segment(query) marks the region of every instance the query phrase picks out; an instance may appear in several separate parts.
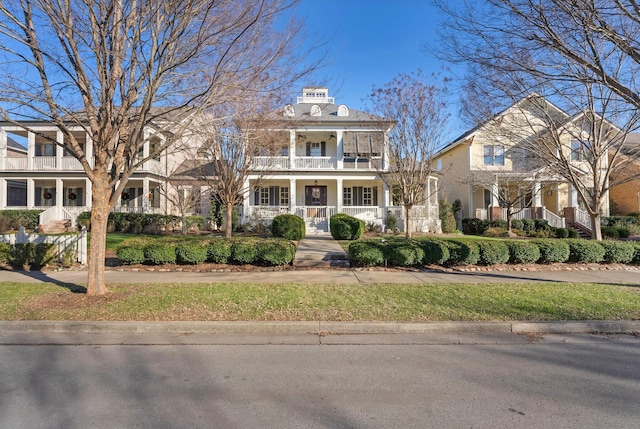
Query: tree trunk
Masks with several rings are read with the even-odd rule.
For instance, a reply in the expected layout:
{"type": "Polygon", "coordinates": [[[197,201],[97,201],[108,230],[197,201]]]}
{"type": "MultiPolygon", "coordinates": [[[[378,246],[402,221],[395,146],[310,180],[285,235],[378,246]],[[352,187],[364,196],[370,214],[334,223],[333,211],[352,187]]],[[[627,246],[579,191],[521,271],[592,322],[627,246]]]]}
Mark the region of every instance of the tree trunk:
{"type": "Polygon", "coordinates": [[[92,184],[91,236],[88,263],[87,296],[103,295],[107,293],[104,276],[106,251],[106,238],[108,218],[111,211],[110,202],[111,193],[107,186],[100,184],[92,184]]]}
{"type": "Polygon", "coordinates": [[[591,225],[591,236],[593,240],[601,241],[602,239],[601,224],[601,217],[600,212],[595,213],[597,214],[592,214],[590,215],[591,225]]]}
{"type": "Polygon", "coordinates": [[[226,210],[225,229],[225,237],[227,238],[231,238],[232,234],[233,224],[233,206],[232,204],[228,204],[225,206],[226,210]]]}
{"type": "Polygon", "coordinates": [[[187,233],[187,217],[185,212],[183,210],[182,215],[182,235],[186,235],[187,233]]]}
{"type": "Polygon", "coordinates": [[[405,237],[409,239],[412,238],[412,225],[411,212],[412,206],[405,206],[405,237]]]}

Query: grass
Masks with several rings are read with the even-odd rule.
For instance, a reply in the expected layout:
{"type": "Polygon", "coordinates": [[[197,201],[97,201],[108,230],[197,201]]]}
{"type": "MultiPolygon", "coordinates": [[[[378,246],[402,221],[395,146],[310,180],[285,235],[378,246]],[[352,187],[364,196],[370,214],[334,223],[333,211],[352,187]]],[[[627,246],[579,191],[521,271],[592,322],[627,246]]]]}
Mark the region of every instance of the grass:
{"type": "Polygon", "coordinates": [[[92,298],[52,284],[25,284],[0,282],[0,320],[139,320],[143,321],[210,320],[304,321],[309,320],[342,321],[487,321],[522,320],[550,321],[555,320],[640,320],[640,287],[576,283],[526,283],[493,285],[433,284],[422,285],[404,284],[349,285],[263,284],[127,284],[111,285],[108,296],[92,298]]]}

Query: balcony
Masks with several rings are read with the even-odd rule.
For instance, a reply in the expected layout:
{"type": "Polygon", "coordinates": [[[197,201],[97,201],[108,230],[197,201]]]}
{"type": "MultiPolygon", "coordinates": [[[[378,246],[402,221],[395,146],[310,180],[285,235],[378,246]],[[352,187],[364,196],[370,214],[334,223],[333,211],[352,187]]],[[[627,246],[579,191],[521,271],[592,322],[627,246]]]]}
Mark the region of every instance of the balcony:
{"type": "Polygon", "coordinates": [[[294,160],[294,168],[297,169],[330,170],[335,170],[337,167],[337,158],[331,157],[324,157],[304,156],[302,157],[296,157],[294,160]]]}

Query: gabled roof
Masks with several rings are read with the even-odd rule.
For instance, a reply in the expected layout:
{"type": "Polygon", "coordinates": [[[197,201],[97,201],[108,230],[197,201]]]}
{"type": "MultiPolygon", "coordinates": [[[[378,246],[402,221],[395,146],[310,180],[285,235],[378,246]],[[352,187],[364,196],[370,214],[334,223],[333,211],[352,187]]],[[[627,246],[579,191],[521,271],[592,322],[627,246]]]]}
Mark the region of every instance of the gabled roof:
{"type": "Polygon", "coordinates": [[[467,131],[439,150],[434,156],[436,157],[471,139],[473,142],[473,138],[477,132],[483,130],[492,122],[506,114],[509,111],[517,108],[533,99],[543,100],[545,104],[553,110],[557,116],[556,125],[560,125],[566,122],[570,117],[568,114],[540,95],[536,93],[532,93],[496,114],[491,118],[467,131]]]}
{"type": "Polygon", "coordinates": [[[23,146],[10,137],[7,137],[7,147],[13,150],[16,150],[22,152],[27,152],[27,149],[23,146]]]}
{"type": "Polygon", "coordinates": [[[277,118],[281,121],[291,122],[340,123],[365,123],[390,125],[395,123],[395,121],[372,114],[354,109],[348,107],[348,115],[338,115],[338,111],[341,105],[329,103],[320,103],[316,104],[310,103],[297,103],[299,104],[288,105],[286,109],[293,109],[293,115],[285,115],[285,108],[281,109],[276,112],[277,118]],[[312,110],[313,106],[319,106],[320,115],[312,115],[312,110]]]}

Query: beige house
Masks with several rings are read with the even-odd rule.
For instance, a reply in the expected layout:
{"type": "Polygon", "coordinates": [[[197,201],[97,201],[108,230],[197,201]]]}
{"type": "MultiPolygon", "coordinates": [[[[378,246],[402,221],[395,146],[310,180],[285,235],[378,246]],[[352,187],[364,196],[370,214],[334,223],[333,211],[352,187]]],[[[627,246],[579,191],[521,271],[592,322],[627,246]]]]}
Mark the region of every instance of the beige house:
{"type": "MultiPolygon", "coordinates": [[[[590,233],[590,220],[588,215],[581,207],[576,190],[560,175],[550,169],[543,157],[539,157],[532,149],[535,142],[539,142],[550,132],[559,134],[565,156],[571,161],[571,167],[577,175],[589,175],[582,146],[574,137],[586,131],[581,129],[585,118],[582,114],[571,116],[537,95],[532,94],[494,117],[485,123],[465,133],[439,151],[434,157],[443,176],[440,182],[440,192],[449,202],[459,199],[462,204],[461,218],[506,219],[507,213],[505,201],[517,202],[518,206],[512,209],[512,219],[537,218],[545,219],[554,227],[575,227],[590,233]],[[550,130],[548,123],[554,123],[554,129],[550,130]]],[[[608,204],[603,214],[608,216],[608,204]]]]}

